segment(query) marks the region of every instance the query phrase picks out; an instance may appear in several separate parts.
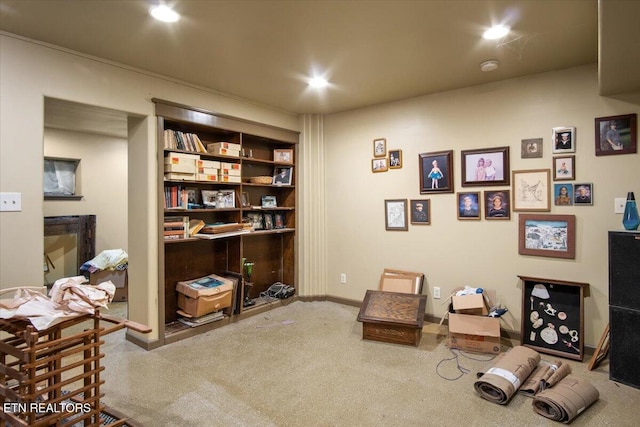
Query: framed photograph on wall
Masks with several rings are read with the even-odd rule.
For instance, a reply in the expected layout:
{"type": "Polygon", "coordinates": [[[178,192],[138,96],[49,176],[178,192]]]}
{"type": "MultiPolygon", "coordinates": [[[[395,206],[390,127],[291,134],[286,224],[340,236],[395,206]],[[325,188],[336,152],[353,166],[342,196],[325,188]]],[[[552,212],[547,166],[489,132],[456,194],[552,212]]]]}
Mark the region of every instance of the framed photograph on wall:
{"type": "Polygon", "coordinates": [[[576,151],[576,132],[575,127],[554,127],[552,130],[552,153],[572,153],[576,151]]]}
{"type": "Polygon", "coordinates": [[[457,218],[460,220],[481,220],[481,211],[480,192],[459,192],[457,195],[457,218]]]}
{"type": "Polygon", "coordinates": [[[574,180],[576,175],[575,174],[575,155],[570,155],[566,156],[559,156],[553,157],[553,179],[557,181],[566,180],[574,180]]]}
{"type": "Polygon", "coordinates": [[[595,118],[595,152],[596,156],[637,153],[637,113],[624,115],[595,118]]]}
{"type": "Polygon", "coordinates": [[[518,276],[523,283],[522,290],[521,341],[523,346],[529,347],[539,352],[576,360],[582,361],[584,356],[584,295],[589,283],[570,282],[559,280],[518,276]]]}
{"type": "Polygon", "coordinates": [[[419,154],[420,194],[437,193],[453,193],[454,189],[453,178],[453,150],[439,152],[423,153],[419,154]]]}
{"type": "Polygon", "coordinates": [[[431,216],[430,213],[430,199],[413,199],[410,201],[411,217],[411,224],[418,225],[429,225],[431,216]]]}
{"type": "Polygon", "coordinates": [[[562,183],[558,184],[554,184],[554,206],[569,206],[573,205],[573,196],[574,192],[573,188],[573,184],[567,183],[562,183]]]}
{"type": "Polygon", "coordinates": [[[393,200],[385,200],[385,216],[386,230],[393,231],[391,230],[408,231],[407,212],[407,199],[397,199],[393,200]]]}
{"type": "Polygon", "coordinates": [[[389,150],[389,168],[392,169],[397,169],[402,168],[402,150],[398,149],[393,149],[395,150],[389,150]]]}
{"type": "Polygon", "coordinates": [[[512,206],[514,211],[548,212],[551,208],[550,203],[550,169],[533,169],[531,170],[517,170],[512,172],[513,194],[512,206]]]}
{"type": "Polygon", "coordinates": [[[485,219],[490,220],[510,220],[510,190],[500,190],[498,191],[484,191],[485,219]]]}
{"type": "Polygon", "coordinates": [[[373,140],[373,156],[377,158],[380,157],[386,157],[387,153],[386,139],[384,138],[378,138],[373,140]]]}
{"type": "Polygon", "coordinates": [[[510,180],[509,159],[509,147],[498,147],[494,148],[470,150],[462,150],[461,153],[462,186],[486,186],[509,185],[510,180]]]}
{"type": "Polygon", "coordinates": [[[594,198],[593,189],[593,184],[589,183],[576,183],[574,186],[574,205],[593,205],[593,196],[594,198]]]}
{"type": "Polygon", "coordinates": [[[543,138],[531,138],[521,140],[521,158],[543,158],[543,138]]]}
{"type": "Polygon", "coordinates": [[[575,259],[575,223],[576,225],[575,215],[526,214],[519,214],[519,254],[546,257],[575,259]]]}
{"type": "Polygon", "coordinates": [[[372,159],[372,172],[376,173],[379,172],[386,172],[388,169],[388,164],[386,156],[385,158],[376,159],[372,159]]]}

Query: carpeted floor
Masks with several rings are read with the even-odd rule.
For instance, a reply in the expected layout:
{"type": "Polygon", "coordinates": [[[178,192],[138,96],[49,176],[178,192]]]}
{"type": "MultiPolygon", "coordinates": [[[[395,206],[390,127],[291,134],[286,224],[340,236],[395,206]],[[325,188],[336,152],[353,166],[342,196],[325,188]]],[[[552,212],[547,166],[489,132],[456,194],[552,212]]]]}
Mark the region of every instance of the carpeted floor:
{"type": "MultiPolygon", "coordinates": [[[[146,426],[393,426],[551,426],[559,424],[534,413],[529,396],[516,395],[506,406],[497,405],[479,397],[473,387],[477,372],[491,363],[489,355],[453,352],[444,346],[446,328],[433,324],[426,324],[420,346],[415,347],[362,340],[362,324],[356,321],[358,308],[329,302],[296,302],[286,306],[153,351],[146,351],[124,340],[124,330],[105,336],[104,402],[108,405],[130,416],[146,426]]],[[[582,363],[568,360],[574,374],[584,377],[599,390],[601,399],[579,416],[572,424],[576,426],[635,426],[640,418],[640,390],[610,381],[606,359],[595,371],[587,371],[588,360],[582,363]]],[[[551,361],[553,357],[543,354],[541,359],[551,361]]],[[[509,342],[502,349],[508,350],[509,342]]]]}

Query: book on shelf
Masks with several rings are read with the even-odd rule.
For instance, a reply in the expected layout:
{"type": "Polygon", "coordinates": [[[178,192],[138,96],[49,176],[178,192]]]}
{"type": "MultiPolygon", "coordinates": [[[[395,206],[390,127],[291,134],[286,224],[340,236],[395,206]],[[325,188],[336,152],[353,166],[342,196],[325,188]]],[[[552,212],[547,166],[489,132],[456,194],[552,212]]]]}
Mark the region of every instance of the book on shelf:
{"type": "Polygon", "coordinates": [[[164,149],[176,149],[178,150],[207,153],[206,148],[196,133],[189,133],[167,129],[164,132],[164,149]]]}
{"type": "Polygon", "coordinates": [[[164,229],[163,233],[165,239],[180,239],[189,237],[189,216],[166,216],[164,219],[164,229]]]}
{"type": "Polygon", "coordinates": [[[206,234],[215,234],[242,230],[244,226],[240,223],[216,223],[214,224],[208,224],[203,227],[200,232],[206,234]]]}
{"type": "Polygon", "coordinates": [[[190,327],[194,327],[217,321],[223,319],[224,315],[223,311],[218,311],[211,313],[198,317],[191,317],[187,314],[182,311],[183,310],[178,310],[178,314],[182,316],[178,318],[178,321],[190,327]]]}
{"type": "Polygon", "coordinates": [[[193,219],[189,221],[189,236],[193,236],[199,233],[205,226],[206,225],[204,221],[199,219],[193,219]]]}

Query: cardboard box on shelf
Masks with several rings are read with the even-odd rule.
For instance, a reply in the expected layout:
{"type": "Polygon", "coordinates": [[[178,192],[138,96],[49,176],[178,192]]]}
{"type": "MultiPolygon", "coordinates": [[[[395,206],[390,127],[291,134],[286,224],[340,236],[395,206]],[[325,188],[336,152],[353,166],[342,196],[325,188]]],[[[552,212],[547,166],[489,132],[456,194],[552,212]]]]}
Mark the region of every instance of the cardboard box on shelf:
{"type": "Polygon", "coordinates": [[[189,281],[182,281],[177,283],[176,289],[178,293],[178,307],[186,313],[192,316],[197,317],[232,306],[233,281],[223,277],[212,274],[201,278],[189,281]]]}
{"type": "Polygon", "coordinates": [[[500,319],[491,317],[474,315],[449,313],[448,318],[449,335],[447,341],[448,348],[455,348],[468,351],[485,353],[500,354],[500,319]]]}

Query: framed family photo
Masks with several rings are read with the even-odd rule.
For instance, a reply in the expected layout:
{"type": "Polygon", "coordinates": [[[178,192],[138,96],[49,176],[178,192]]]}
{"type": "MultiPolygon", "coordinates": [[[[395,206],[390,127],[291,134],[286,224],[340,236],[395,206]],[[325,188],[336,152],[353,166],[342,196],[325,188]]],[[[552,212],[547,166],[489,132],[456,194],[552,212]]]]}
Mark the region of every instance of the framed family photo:
{"type": "Polygon", "coordinates": [[[575,127],[554,127],[552,130],[552,142],[553,146],[552,151],[554,153],[572,153],[576,151],[576,139],[575,141],[576,134],[575,127]]]}
{"type": "Polygon", "coordinates": [[[576,183],[574,186],[574,205],[578,206],[579,205],[593,205],[593,183],[576,183]]]}
{"type": "Polygon", "coordinates": [[[553,158],[553,178],[555,181],[568,180],[575,180],[575,155],[569,155],[565,156],[558,156],[553,158]]]}
{"type": "Polygon", "coordinates": [[[374,157],[386,157],[387,153],[386,139],[384,138],[378,138],[373,140],[373,153],[374,157]]]}
{"type": "Polygon", "coordinates": [[[574,215],[527,214],[519,214],[519,254],[558,258],[575,259],[575,253],[576,249],[575,240],[576,219],[574,215]]]}
{"type": "Polygon", "coordinates": [[[291,185],[292,183],[293,171],[293,167],[276,167],[274,169],[272,183],[276,185],[291,185]]]}
{"type": "Polygon", "coordinates": [[[595,152],[596,156],[623,154],[631,154],[637,152],[637,114],[632,114],[595,118],[595,152]]]}
{"type": "Polygon", "coordinates": [[[293,149],[274,149],[273,156],[274,154],[274,162],[278,163],[293,164],[293,149]]]}
{"type": "Polygon", "coordinates": [[[457,218],[460,220],[481,220],[481,209],[480,192],[459,192],[457,195],[457,218]]]}
{"type": "Polygon", "coordinates": [[[431,216],[430,213],[430,199],[414,199],[410,201],[411,218],[410,220],[411,224],[418,225],[429,225],[431,216]]]}
{"type": "Polygon", "coordinates": [[[398,149],[393,149],[395,150],[389,150],[389,168],[392,169],[397,169],[402,168],[402,150],[398,149]]]}
{"type": "Polygon", "coordinates": [[[379,172],[386,172],[388,169],[388,164],[386,156],[385,158],[373,159],[372,160],[372,172],[376,173],[379,172]]]}
{"type": "Polygon", "coordinates": [[[573,184],[567,183],[562,183],[558,184],[554,184],[554,206],[569,206],[573,205],[573,198],[574,190],[573,184]]]}
{"type": "Polygon", "coordinates": [[[548,212],[551,208],[550,201],[550,169],[533,169],[531,170],[517,170],[512,172],[513,192],[513,199],[512,206],[514,211],[548,212]]]}
{"type": "Polygon", "coordinates": [[[484,191],[485,219],[490,220],[510,220],[510,190],[501,190],[497,191],[484,191]]]}
{"type": "Polygon", "coordinates": [[[452,168],[453,170],[453,150],[439,152],[423,153],[419,154],[420,194],[437,193],[453,193],[454,189],[452,168]]]}
{"type": "Polygon", "coordinates": [[[462,186],[486,186],[509,185],[510,181],[509,158],[509,147],[498,147],[489,149],[465,150],[461,150],[462,172],[462,186]]]}
{"type": "Polygon", "coordinates": [[[408,231],[407,213],[408,209],[407,207],[407,199],[398,199],[394,200],[385,200],[385,217],[386,229],[391,231],[395,230],[404,231],[408,231]]]}

